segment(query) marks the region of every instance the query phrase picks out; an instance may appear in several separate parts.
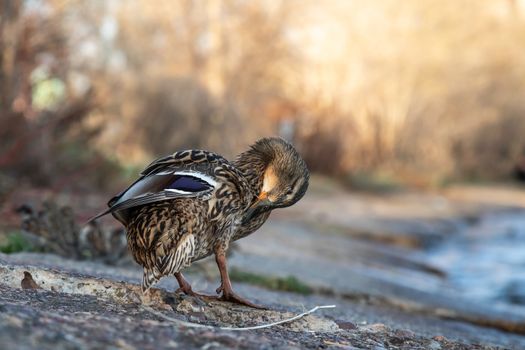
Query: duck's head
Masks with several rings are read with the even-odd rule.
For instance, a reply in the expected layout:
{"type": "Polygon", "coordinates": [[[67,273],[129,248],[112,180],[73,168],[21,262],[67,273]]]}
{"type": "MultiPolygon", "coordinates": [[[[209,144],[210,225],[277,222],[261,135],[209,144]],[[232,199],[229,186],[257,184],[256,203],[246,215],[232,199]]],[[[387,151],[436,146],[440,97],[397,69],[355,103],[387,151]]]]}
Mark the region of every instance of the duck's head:
{"type": "Polygon", "coordinates": [[[272,209],[291,206],[303,197],[308,187],[309,179],[309,171],[305,162],[294,147],[286,141],[280,138],[271,137],[258,140],[251,148],[262,157],[265,165],[262,176],[262,185],[252,206],[252,208],[268,207],[272,209]]]}

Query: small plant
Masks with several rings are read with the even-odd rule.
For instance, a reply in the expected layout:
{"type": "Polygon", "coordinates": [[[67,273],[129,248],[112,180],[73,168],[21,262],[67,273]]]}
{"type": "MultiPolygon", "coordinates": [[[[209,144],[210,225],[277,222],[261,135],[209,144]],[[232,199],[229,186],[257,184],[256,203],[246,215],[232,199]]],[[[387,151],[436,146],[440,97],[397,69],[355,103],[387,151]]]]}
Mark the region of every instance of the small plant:
{"type": "Polygon", "coordinates": [[[353,173],[344,179],[344,183],[348,185],[355,190],[371,192],[376,193],[392,193],[401,190],[403,186],[398,179],[386,173],[361,171],[353,173]]]}
{"type": "Polygon", "coordinates": [[[234,281],[243,282],[263,287],[268,289],[275,290],[299,293],[299,294],[308,295],[313,292],[311,288],[293,276],[288,276],[283,278],[266,276],[244,271],[233,268],[230,272],[230,278],[234,281]]]}
{"type": "Polygon", "coordinates": [[[34,246],[19,232],[11,232],[7,237],[6,242],[2,245],[0,245],[0,252],[8,254],[20,252],[34,251],[34,246]]]}

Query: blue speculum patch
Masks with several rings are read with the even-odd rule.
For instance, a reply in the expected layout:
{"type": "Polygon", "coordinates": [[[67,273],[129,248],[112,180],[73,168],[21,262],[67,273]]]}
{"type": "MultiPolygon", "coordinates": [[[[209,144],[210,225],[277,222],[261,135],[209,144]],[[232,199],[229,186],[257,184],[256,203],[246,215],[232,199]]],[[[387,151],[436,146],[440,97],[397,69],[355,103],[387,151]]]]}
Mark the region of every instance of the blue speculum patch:
{"type": "Polygon", "coordinates": [[[210,188],[209,184],[195,177],[189,176],[178,176],[166,189],[173,189],[191,192],[198,192],[206,190],[210,188]]]}

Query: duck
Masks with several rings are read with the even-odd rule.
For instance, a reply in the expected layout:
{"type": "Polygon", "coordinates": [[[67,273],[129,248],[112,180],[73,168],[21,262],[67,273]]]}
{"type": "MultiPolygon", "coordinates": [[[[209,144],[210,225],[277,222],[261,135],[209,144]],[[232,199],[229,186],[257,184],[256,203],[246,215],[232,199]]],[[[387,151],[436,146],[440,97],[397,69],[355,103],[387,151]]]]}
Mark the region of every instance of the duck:
{"type": "Polygon", "coordinates": [[[197,149],[179,151],[155,160],[143,170],[138,179],[127,188],[109,200],[107,209],[89,220],[95,220],[104,215],[111,214],[125,227],[128,248],[136,262],[143,267],[142,292],[145,293],[164,276],[175,276],[179,285],[178,291],[191,296],[209,297],[257,308],[261,307],[234,293],[228,272],[226,254],[231,243],[252,234],[264,224],[274,209],[289,207],[301,199],[307,191],[310,177],[306,163],[292,144],[280,137],[267,137],[258,140],[231,162],[215,152],[197,149]],[[222,280],[216,291],[218,296],[208,296],[194,292],[181,272],[194,262],[212,255],[213,254],[222,280]]]}

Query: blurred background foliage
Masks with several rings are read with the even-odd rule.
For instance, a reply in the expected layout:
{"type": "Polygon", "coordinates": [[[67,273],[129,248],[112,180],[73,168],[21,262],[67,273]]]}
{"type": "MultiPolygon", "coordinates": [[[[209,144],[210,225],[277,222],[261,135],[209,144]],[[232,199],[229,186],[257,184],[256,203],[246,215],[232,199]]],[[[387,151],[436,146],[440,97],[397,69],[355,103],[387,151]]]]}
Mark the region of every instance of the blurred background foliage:
{"type": "Polygon", "coordinates": [[[123,178],[156,157],[181,149],[195,147],[210,149],[232,157],[260,136],[278,134],[295,142],[313,171],[335,176],[365,187],[371,181],[397,182],[417,186],[432,186],[456,180],[506,180],[521,170],[525,173],[525,0],[377,0],[357,1],[331,0],[320,2],[307,0],[265,1],[218,0],[146,1],[0,0],[0,192],[22,182],[59,189],[114,189],[123,178]]]}

